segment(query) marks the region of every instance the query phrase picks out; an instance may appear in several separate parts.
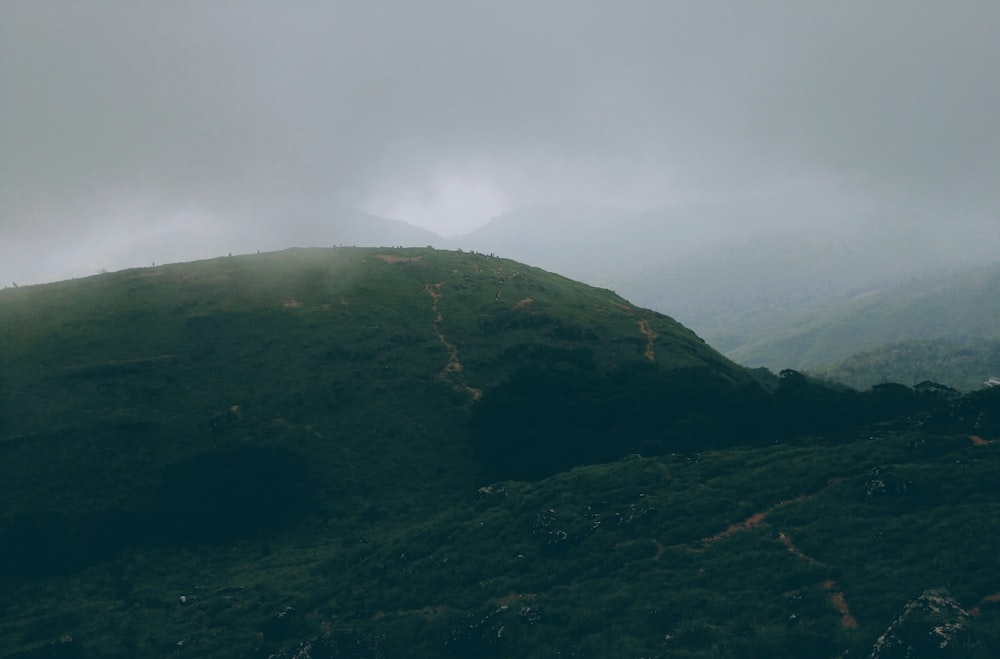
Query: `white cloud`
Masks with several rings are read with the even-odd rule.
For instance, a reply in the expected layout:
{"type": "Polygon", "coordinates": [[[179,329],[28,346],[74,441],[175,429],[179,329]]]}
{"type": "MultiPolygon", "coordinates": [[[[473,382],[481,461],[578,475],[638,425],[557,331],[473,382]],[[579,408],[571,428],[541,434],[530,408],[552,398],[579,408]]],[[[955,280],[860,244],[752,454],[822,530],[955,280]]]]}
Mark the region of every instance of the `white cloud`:
{"type": "MultiPolygon", "coordinates": [[[[496,214],[525,205],[578,201],[634,207],[802,193],[789,181],[841,187],[947,209],[958,200],[972,213],[998,208],[1000,133],[995,118],[1000,102],[1000,4],[990,0],[807,3],[655,2],[578,1],[480,3],[456,0],[352,2],[174,2],[11,0],[0,4],[0,241],[16,239],[18,252],[58,251],[58,238],[88,224],[98,236],[108,198],[147,198],[120,226],[140,237],[173,212],[202,208],[216,222],[254,222],[259,208],[351,206],[411,221],[445,234],[468,231],[496,214]]],[[[9,261],[0,264],[0,279],[17,275],[9,261]]]]}
{"type": "Polygon", "coordinates": [[[467,232],[473,228],[484,225],[492,218],[510,209],[512,200],[495,182],[487,178],[464,174],[448,174],[434,177],[427,187],[382,193],[384,197],[364,208],[374,214],[394,219],[402,219],[446,237],[467,232]]]}

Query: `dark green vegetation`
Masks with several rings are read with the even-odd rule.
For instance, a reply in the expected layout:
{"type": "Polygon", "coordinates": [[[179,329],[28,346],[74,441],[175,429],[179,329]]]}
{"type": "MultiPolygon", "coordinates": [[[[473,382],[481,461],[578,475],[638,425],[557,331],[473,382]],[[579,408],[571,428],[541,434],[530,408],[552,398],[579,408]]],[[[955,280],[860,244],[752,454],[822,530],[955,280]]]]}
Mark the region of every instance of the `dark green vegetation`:
{"type": "Polygon", "coordinates": [[[861,389],[885,382],[917,383],[929,378],[963,391],[972,391],[982,387],[988,376],[1000,376],[1000,339],[973,338],[963,340],[951,339],[910,340],[891,343],[855,354],[845,359],[809,369],[810,373],[822,378],[839,382],[861,389]]]}
{"type": "Polygon", "coordinates": [[[42,648],[68,656],[290,657],[307,640],[315,657],[450,657],[833,656],[866,654],[907,603],[929,590],[946,592],[969,611],[949,643],[958,656],[989,656],[1000,639],[998,536],[998,445],[982,443],[1000,435],[1000,391],[959,397],[944,387],[885,385],[866,393],[824,388],[796,372],[752,373],[733,365],[668,317],[634,307],[613,294],[504,259],[428,249],[299,250],[129,271],[0,294],[0,657],[42,648]]]}

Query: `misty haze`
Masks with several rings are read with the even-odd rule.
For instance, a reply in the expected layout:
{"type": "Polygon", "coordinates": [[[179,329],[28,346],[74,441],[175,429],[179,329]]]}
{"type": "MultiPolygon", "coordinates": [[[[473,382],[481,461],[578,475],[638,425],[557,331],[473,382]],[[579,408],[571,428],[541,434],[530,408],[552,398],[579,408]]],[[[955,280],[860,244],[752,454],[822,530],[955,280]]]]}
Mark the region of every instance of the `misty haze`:
{"type": "Polygon", "coordinates": [[[11,0],[0,5],[0,636],[0,658],[157,656],[280,657],[1000,656],[1000,570],[995,563],[1000,414],[1000,3],[983,1],[842,3],[602,2],[166,2],[11,0]]]}

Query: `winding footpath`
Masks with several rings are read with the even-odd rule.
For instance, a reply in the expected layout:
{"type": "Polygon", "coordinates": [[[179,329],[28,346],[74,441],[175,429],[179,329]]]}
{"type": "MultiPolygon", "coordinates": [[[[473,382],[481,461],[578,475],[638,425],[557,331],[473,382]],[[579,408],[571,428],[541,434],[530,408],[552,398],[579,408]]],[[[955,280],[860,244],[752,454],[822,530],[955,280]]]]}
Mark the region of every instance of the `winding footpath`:
{"type": "MultiPolygon", "coordinates": [[[[702,547],[706,546],[732,536],[739,532],[755,528],[761,525],[772,512],[790,504],[802,502],[816,495],[800,495],[790,500],[780,502],[766,510],[753,514],[741,523],[733,524],[724,530],[714,535],[701,540],[702,547]]],[[[857,619],[852,615],[843,592],[837,589],[835,580],[829,579],[822,583],[823,589],[829,593],[828,600],[831,606],[841,614],[840,624],[842,628],[851,629],[859,627],[857,619]]],[[[789,534],[783,531],[778,533],[778,538],[793,555],[812,564],[825,567],[830,567],[816,559],[805,554],[794,544],[789,534]]],[[[839,479],[833,479],[830,484],[835,484],[839,479]]]]}
{"type": "Polygon", "coordinates": [[[640,333],[647,339],[644,355],[650,362],[655,361],[655,357],[654,346],[656,337],[656,333],[650,328],[649,321],[645,319],[637,319],[640,333]]]}
{"type": "Polygon", "coordinates": [[[425,284],[424,290],[432,299],[432,309],[434,313],[434,329],[437,337],[448,353],[448,361],[438,376],[452,383],[455,388],[471,396],[473,400],[478,400],[482,395],[482,390],[470,387],[466,382],[456,346],[448,341],[441,330],[440,324],[443,320],[443,315],[439,307],[439,303],[442,297],[441,289],[442,281],[435,284],[425,284]]]}

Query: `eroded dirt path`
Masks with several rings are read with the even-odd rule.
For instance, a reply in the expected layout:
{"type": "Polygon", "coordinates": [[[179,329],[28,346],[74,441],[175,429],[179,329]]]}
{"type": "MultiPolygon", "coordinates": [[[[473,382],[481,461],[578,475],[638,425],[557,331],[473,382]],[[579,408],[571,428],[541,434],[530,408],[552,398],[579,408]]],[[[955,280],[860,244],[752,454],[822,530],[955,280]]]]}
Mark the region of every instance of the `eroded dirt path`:
{"type": "Polygon", "coordinates": [[[702,539],[702,543],[706,544],[710,544],[729,537],[740,531],[753,528],[757,526],[765,520],[769,511],[756,513],[740,523],[730,525],[727,529],[713,536],[702,539]]]}
{"type": "Polygon", "coordinates": [[[969,611],[971,615],[976,616],[980,615],[982,605],[989,603],[993,603],[1000,602],[1000,592],[997,592],[983,597],[976,606],[975,606],[969,611]]]}
{"type": "Polygon", "coordinates": [[[649,321],[645,319],[639,319],[637,321],[640,333],[647,339],[644,355],[649,361],[655,361],[655,353],[654,348],[656,336],[656,333],[650,328],[649,321]]]}
{"type": "MultiPolygon", "coordinates": [[[[843,592],[838,590],[836,582],[831,578],[822,583],[823,589],[829,593],[828,600],[831,606],[841,614],[840,627],[847,629],[858,628],[858,622],[851,612],[843,592]]],[[[793,555],[814,565],[829,568],[830,566],[812,557],[807,555],[798,548],[787,533],[780,532],[778,538],[793,555]]]]}
{"type": "MultiPolygon", "coordinates": [[[[819,492],[808,495],[802,495],[790,500],[782,501],[767,509],[752,515],[742,522],[731,525],[724,530],[712,536],[704,538],[700,541],[700,548],[732,536],[739,532],[755,528],[761,525],[772,512],[785,506],[805,501],[816,496],[819,492]]],[[[844,628],[857,628],[858,622],[851,613],[843,592],[837,589],[837,583],[833,580],[827,580],[822,583],[823,589],[829,592],[828,600],[831,606],[841,614],[840,625],[844,628]]],[[[814,565],[825,567],[829,566],[801,551],[794,543],[790,535],[783,531],[778,533],[778,538],[793,555],[814,565]]],[[[831,479],[828,483],[827,487],[834,485],[841,479],[831,479]]]]}
{"type": "Polygon", "coordinates": [[[831,567],[807,555],[798,548],[794,543],[790,535],[783,531],[778,534],[779,540],[784,544],[790,553],[803,560],[812,564],[825,567],[831,567]]]}
{"type": "Polygon", "coordinates": [[[703,545],[710,544],[729,537],[740,531],[751,529],[761,524],[767,517],[772,512],[785,506],[804,501],[814,495],[803,495],[793,499],[779,502],[767,510],[756,513],[752,515],[742,522],[730,525],[727,529],[713,536],[704,538],[700,541],[703,545]]]}
{"type": "Polygon", "coordinates": [[[443,315],[439,307],[439,303],[442,297],[441,289],[442,281],[435,284],[426,284],[424,290],[432,299],[432,309],[435,313],[433,322],[436,335],[438,339],[445,348],[448,355],[448,361],[438,376],[451,382],[455,388],[461,390],[477,401],[481,396],[483,391],[470,387],[466,382],[456,346],[448,341],[441,330],[440,325],[443,320],[443,315]]]}
{"type": "Polygon", "coordinates": [[[654,540],[656,551],[654,558],[654,560],[659,560],[662,555],[667,551],[667,547],[658,541],[654,540]]]}
{"type": "Polygon", "coordinates": [[[534,600],[538,598],[537,593],[523,592],[513,592],[503,596],[489,600],[499,606],[509,606],[519,602],[534,600]]]}
{"type": "MultiPolygon", "coordinates": [[[[831,579],[823,582],[822,587],[830,593],[827,598],[831,606],[841,614],[840,625],[844,628],[852,629],[858,627],[858,623],[856,619],[851,613],[843,592],[837,589],[837,583],[831,579]]],[[[785,532],[780,532],[778,538],[785,545],[789,552],[801,559],[814,565],[829,568],[830,566],[804,553],[794,543],[790,535],[785,532]]]]}
{"type": "Polygon", "coordinates": [[[824,589],[830,592],[829,600],[831,604],[841,615],[840,625],[844,628],[858,628],[858,623],[850,611],[844,596],[843,592],[836,590],[837,586],[835,580],[828,580],[823,583],[824,589]]]}
{"type": "Polygon", "coordinates": [[[614,305],[623,310],[637,322],[638,328],[640,333],[646,340],[646,345],[643,355],[650,361],[655,361],[655,340],[657,336],[655,332],[651,328],[648,320],[640,317],[640,310],[635,307],[619,303],[613,303],[614,305]]]}

